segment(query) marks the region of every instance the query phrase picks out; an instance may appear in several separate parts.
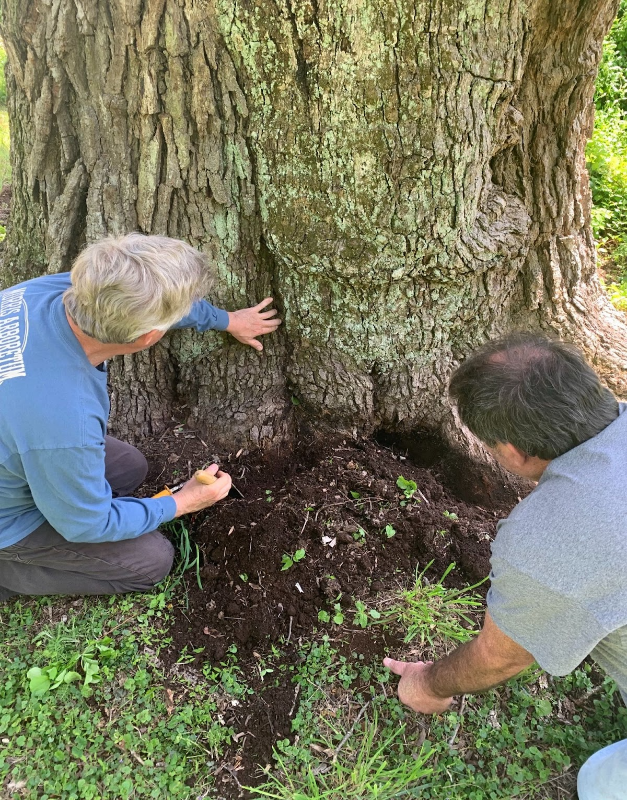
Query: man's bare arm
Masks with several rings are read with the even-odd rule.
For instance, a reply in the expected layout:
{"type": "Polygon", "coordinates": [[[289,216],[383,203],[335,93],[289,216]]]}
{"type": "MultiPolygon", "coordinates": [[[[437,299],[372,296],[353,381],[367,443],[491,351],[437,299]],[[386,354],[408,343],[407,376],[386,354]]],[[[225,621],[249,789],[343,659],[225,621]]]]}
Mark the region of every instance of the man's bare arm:
{"type": "Polygon", "coordinates": [[[383,663],[401,677],[398,690],[400,700],[416,711],[427,713],[440,713],[448,708],[454,695],[484,691],[500,684],[519,673],[534,662],[534,657],[500,630],[486,611],[483,629],[476,638],[456,649],[453,653],[437,662],[401,662],[386,658],[383,663]]]}

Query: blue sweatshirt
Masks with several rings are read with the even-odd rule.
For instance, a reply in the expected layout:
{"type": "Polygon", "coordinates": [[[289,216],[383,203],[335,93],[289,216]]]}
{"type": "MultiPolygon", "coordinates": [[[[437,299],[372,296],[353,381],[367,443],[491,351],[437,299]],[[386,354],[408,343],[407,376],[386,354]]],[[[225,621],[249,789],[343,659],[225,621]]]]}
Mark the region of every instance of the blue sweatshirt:
{"type": "MultiPolygon", "coordinates": [[[[104,443],[110,407],[107,391],[107,371],[93,366],[69,326],[62,300],[63,293],[71,285],[69,273],[39,277],[0,292],[0,549],[18,542],[46,521],[67,540],[78,542],[115,541],[137,537],[174,518],[177,505],[172,497],[139,499],[127,497],[113,499],[111,489],[105,478],[104,443]]],[[[228,324],[228,313],[200,300],[193,307],[191,313],[173,327],[194,327],[198,330],[224,330],[228,324]]]]}

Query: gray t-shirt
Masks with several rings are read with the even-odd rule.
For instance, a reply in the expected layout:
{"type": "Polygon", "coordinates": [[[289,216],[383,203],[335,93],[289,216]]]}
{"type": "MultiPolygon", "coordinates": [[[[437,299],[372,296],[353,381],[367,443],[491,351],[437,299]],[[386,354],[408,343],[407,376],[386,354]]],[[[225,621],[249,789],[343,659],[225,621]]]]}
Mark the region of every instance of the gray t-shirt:
{"type": "Polygon", "coordinates": [[[533,491],[499,524],[492,548],[491,586],[487,600],[490,613],[499,628],[533,655],[540,666],[553,675],[565,675],[577,667],[588,654],[616,681],[625,697],[627,683],[627,404],[620,404],[620,416],[598,435],[551,462],[533,491]]]}

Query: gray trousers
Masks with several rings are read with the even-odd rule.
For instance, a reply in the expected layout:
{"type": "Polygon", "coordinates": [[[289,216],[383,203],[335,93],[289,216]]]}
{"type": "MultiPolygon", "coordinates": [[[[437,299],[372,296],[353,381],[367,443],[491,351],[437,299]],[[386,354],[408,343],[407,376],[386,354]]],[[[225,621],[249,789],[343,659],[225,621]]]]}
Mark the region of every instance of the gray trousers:
{"type": "MultiPolygon", "coordinates": [[[[46,522],[17,543],[0,551],[0,601],[15,595],[108,595],[149,589],[164,578],[171,569],[174,553],[172,545],[159,531],[150,532],[133,539],[114,542],[78,543],[68,541],[46,522]]],[[[129,495],[144,479],[147,472],[147,459],[134,447],[107,435],[105,442],[105,475],[115,497],[129,495]]]]}

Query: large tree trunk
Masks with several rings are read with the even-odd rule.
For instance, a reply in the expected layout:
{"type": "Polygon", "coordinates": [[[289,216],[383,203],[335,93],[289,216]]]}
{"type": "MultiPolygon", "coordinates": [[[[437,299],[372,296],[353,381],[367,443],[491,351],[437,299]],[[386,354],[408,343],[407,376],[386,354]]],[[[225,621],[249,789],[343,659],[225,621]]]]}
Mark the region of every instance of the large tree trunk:
{"type": "Polygon", "coordinates": [[[111,372],[116,430],[137,435],[162,430],[174,402],[186,402],[192,423],[222,444],[265,444],[290,433],[293,395],[309,413],[350,430],[442,430],[451,441],[459,435],[446,398],[447,380],[454,365],[484,339],[517,327],[549,330],[582,344],[616,391],[625,392],[626,328],[605,298],[596,276],[583,146],[591,131],[593,85],[603,40],[619,0],[456,0],[302,0],[124,0],[1,0],[2,32],[8,52],[14,186],[13,214],[4,267],[4,283],[67,267],[83,242],[135,229],[183,238],[211,254],[220,278],[214,301],[233,309],[272,293],[286,322],[261,356],[219,335],[174,334],[162,346],[116,365],[111,372]]]}

